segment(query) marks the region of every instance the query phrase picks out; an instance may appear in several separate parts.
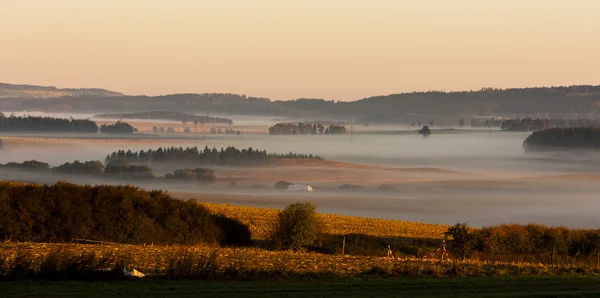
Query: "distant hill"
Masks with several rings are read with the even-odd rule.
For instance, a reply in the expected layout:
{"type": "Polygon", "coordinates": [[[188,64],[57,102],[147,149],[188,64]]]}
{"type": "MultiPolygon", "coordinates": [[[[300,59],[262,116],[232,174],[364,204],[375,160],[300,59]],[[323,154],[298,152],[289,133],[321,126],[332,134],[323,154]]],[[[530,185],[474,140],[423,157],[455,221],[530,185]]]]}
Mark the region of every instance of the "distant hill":
{"type": "Polygon", "coordinates": [[[519,117],[545,117],[546,114],[554,119],[569,118],[600,118],[600,86],[587,86],[580,86],[521,88],[505,89],[484,88],[476,91],[445,92],[437,91],[405,93],[371,97],[349,102],[305,98],[287,101],[272,101],[266,98],[250,97],[243,95],[220,93],[188,94],[176,94],[160,96],[100,96],[85,94],[56,97],[49,101],[34,97],[5,98],[0,101],[0,111],[35,110],[60,112],[119,113],[160,110],[199,114],[230,115],[257,115],[280,116],[306,120],[355,121],[362,123],[393,123],[402,124],[434,121],[436,125],[456,125],[460,119],[467,119],[479,116],[497,116],[506,118],[519,117]]]}
{"type": "Polygon", "coordinates": [[[122,96],[124,94],[103,89],[60,89],[55,87],[49,86],[21,85],[0,83],[0,98],[53,98],[66,96],[73,97],[87,96],[104,97],[122,96]]]}

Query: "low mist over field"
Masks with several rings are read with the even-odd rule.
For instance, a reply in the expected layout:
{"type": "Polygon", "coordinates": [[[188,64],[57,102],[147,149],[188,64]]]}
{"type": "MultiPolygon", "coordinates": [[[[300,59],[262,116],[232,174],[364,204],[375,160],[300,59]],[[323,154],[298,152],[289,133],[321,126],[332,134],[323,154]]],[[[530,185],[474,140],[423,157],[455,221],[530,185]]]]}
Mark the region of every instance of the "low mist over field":
{"type": "MultiPolygon", "coordinates": [[[[0,155],[0,163],[19,162],[34,159],[47,162],[52,166],[74,161],[104,160],[106,156],[116,150],[135,151],[174,146],[179,147],[198,146],[218,149],[229,146],[266,150],[270,153],[289,153],[312,154],[324,157],[327,161],[302,161],[273,165],[251,166],[208,166],[215,170],[217,182],[212,185],[160,182],[132,182],[142,187],[152,189],[166,189],[180,197],[207,201],[281,208],[294,201],[311,201],[318,205],[321,212],[450,224],[467,221],[473,225],[484,225],[508,222],[526,223],[531,222],[578,227],[597,227],[595,211],[600,206],[595,197],[600,188],[600,169],[593,154],[557,154],[535,155],[525,154],[521,143],[529,133],[479,130],[434,130],[431,137],[424,138],[403,126],[371,127],[357,127],[353,134],[273,136],[264,133],[264,129],[280,120],[250,117],[238,122],[235,118],[233,128],[242,130],[251,127],[260,129],[240,135],[220,135],[200,131],[194,139],[194,133],[156,134],[146,132],[125,136],[111,136],[92,134],[6,134],[2,137],[5,149],[0,155]],[[272,188],[280,180],[312,185],[316,190],[311,193],[290,193],[272,188]],[[344,190],[343,184],[351,185],[344,190]]],[[[95,178],[65,175],[48,176],[3,170],[1,175],[6,179],[51,183],[61,179],[79,183],[122,183],[95,178]]],[[[163,175],[167,172],[158,165],[154,166],[154,175],[163,175]]],[[[164,122],[166,127],[176,122],[164,122]]]]}

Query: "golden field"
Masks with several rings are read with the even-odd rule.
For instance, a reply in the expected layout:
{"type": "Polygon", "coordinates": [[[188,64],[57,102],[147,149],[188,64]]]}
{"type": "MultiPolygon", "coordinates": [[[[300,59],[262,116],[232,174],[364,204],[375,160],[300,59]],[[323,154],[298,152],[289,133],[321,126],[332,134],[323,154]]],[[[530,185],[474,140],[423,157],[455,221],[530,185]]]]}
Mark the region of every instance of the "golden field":
{"type": "MultiPolygon", "coordinates": [[[[419,238],[442,239],[449,226],[445,225],[381,219],[347,216],[332,214],[317,214],[325,226],[324,232],[328,234],[342,235],[351,234],[360,234],[379,237],[402,237],[419,238]]],[[[275,209],[240,206],[225,204],[203,203],[212,213],[221,214],[236,219],[249,226],[253,238],[258,239],[265,239],[268,235],[273,223],[276,222],[279,210],[275,209]]]]}

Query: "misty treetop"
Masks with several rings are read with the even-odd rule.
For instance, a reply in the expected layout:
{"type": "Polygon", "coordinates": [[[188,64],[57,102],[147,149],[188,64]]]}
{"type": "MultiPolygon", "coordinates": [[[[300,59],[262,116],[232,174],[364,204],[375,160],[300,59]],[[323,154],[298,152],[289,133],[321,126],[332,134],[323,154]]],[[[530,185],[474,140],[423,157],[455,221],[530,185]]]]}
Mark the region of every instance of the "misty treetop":
{"type": "Polygon", "coordinates": [[[558,127],[600,127],[600,122],[596,119],[558,119],[536,118],[524,118],[522,119],[518,118],[503,121],[501,129],[509,131],[534,131],[541,130],[549,128],[558,127]]]}
{"type": "Polygon", "coordinates": [[[200,124],[213,123],[227,124],[229,125],[234,124],[232,120],[227,118],[213,117],[209,116],[195,115],[191,114],[172,111],[148,111],[146,112],[120,113],[107,114],[103,114],[97,115],[94,117],[103,118],[126,119],[148,119],[169,120],[180,121],[184,123],[184,125],[188,123],[202,123],[200,124]]]}
{"type": "Polygon", "coordinates": [[[9,162],[5,164],[0,164],[0,169],[4,169],[22,171],[46,172],[50,171],[50,166],[48,163],[40,161],[34,160],[28,160],[30,161],[25,161],[20,163],[18,162],[9,162]]]}
{"type": "Polygon", "coordinates": [[[277,123],[277,124],[269,128],[269,134],[274,135],[287,135],[310,134],[314,135],[319,134],[342,134],[347,132],[347,131],[344,125],[330,124],[327,128],[320,123],[277,123]]]}
{"type": "Polygon", "coordinates": [[[537,131],[528,136],[524,141],[523,144],[524,149],[528,152],[533,151],[546,151],[554,149],[600,149],[600,128],[596,127],[556,127],[537,131]]]}
{"type": "Polygon", "coordinates": [[[8,117],[0,117],[0,131],[19,132],[30,131],[43,131],[66,132],[83,132],[98,133],[98,127],[96,123],[87,119],[66,119],[49,117],[31,116],[19,117],[12,115],[8,117]]]}
{"type": "Polygon", "coordinates": [[[62,165],[51,168],[52,172],[64,174],[85,175],[101,175],[104,171],[105,168],[103,163],[99,161],[91,161],[81,162],[77,160],[72,163],[68,162],[62,165]]]}
{"type": "Polygon", "coordinates": [[[222,165],[233,165],[249,163],[257,163],[266,162],[282,158],[301,158],[322,160],[322,157],[310,154],[297,154],[293,153],[285,154],[278,154],[268,153],[264,150],[259,150],[251,148],[241,150],[234,147],[221,148],[220,150],[206,146],[202,151],[195,147],[175,147],[144,150],[137,152],[129,150],[118,150],[108,155],[105,160],[107,163],[115,160],[128,161],[134,164],[199,164],[222,165]]]}
{"type": "Polygon", "coordinates": [[[100,127],[100,131],[103,133],[113,133],[128,134],[132,134],[132,133],[137,131],[137,129],[136,129],[129,124],[125,122],[117,121],[116,123],[112,124],[105,124],[100,127]]]}

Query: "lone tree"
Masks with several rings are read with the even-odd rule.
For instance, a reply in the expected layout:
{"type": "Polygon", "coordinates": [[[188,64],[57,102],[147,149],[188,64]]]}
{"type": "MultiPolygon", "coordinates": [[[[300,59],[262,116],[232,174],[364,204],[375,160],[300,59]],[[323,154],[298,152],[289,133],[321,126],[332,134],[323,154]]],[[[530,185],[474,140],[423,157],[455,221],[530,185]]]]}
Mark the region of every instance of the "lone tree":
{"type": "Polygon", "coordinates": [[[431,131],[429,127],[430,126],[425,125],[422,129],[417,132],[422,135],[425,138],[429,137],[431,135],[431,131]]]}
{"type": "Polygon", "coordinates": [[[316,206],[309,202],[303,203],[298,202],[288,206],[283,211],[279,213],[278,220],[272,235],[272,239],[277,247],[281,249],[303,250],[314,243],[322,232],[323,227],[320,221],[317,217],[316,206]]]}

